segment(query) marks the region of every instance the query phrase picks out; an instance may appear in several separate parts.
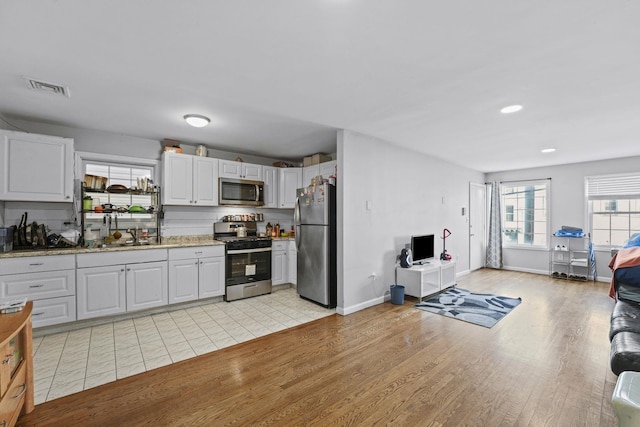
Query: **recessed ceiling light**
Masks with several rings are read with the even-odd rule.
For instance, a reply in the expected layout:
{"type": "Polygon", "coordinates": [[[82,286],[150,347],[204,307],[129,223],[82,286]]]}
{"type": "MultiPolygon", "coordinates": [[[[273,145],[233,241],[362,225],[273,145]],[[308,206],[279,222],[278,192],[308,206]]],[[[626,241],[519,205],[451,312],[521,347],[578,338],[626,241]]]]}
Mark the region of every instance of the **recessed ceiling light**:
{"type": "Polygon", "coordinates": [[[499,111],[503,114],[508,114],[517,112],[521,110],[522,110],[523,106],[521,105],[512,105],[504,107],[499,111]]]}
{"type": "Polygon", "coordinates": [[[210,123],[210,119],[204,116],[195,114],[188,114],[184,116],[184,120],[189,124],[192,126],[197,127],[203,127],[209,124],[210,123]]]}
{"type": "Polygon", "coordinates": [[[556,149],[554,148],[546,148],[541,150],[542,153],[551,153],[556,151],[556,149]]]}

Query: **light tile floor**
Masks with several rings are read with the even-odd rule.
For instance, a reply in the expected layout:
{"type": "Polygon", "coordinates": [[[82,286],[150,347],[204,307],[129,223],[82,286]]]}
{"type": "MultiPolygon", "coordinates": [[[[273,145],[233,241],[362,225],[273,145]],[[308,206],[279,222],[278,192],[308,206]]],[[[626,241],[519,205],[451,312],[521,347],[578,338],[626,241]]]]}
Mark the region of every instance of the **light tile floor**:
{"type": "Polygon", "coordinates": [[[60,333],[34,338],[34,388],[36,404],[51,400],[129,376],[217,350],[333,314],[336,310],[329,310],[304,300],[292,288],[277,291],[267,295],[231,302],[220,302],[101,325],[68,332],[60,333]]]}

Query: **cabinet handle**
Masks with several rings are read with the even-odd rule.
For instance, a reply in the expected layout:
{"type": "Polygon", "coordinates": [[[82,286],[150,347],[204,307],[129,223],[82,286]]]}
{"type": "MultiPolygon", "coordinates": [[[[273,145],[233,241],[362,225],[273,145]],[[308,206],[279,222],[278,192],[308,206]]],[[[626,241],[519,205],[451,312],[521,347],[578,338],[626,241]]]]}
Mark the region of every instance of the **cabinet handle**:
{"type": "Polygon", "coordinates": [[[202,254],[202,251],[197,251],[196,250],[195,255],[199,255],[202,254]]]}
{"type": "Polygon", "coordinates": [[[204,264],[203,263],[203,261],[200,261],[200,265],[204,264]]]}
{"type": "Polygon", "coordinates": [[[121,272],[124,272],[126,270],[123,268],[122,267],[121,272]]]}
{"type": "Polygon", "coordinates": [[[28,287],[33,288],[40,288],[46,286],[43,284],[38,284],[36,285],[31,285],[28,287]]]}
{"type": "Polygon", "coordinates": [[[39,312],[35,313],[32,313],[32,316],[39,316],[45,314],[44,312],[39,312]]]}
{"type": "Polygon", "coordinates": [[[29,266],[41,266],[45,263],[40,262],[42,263],[30,263],[29,266]]]}
{"type": "Polygon", "coordinates": [[[197,200],[196,200],[192,203],[197,204],[197,200]]]}
{"type": "Polygon", "coordinates": [[[26,383],[24,383],[20,386],[22,387],[22,391],[17,394],[18,395],[13,396],[14,399],[17,399],[21,397],[26,392],[27,388],[27,387],[26,383]]]}
{"type": "Polygon", "coordinates": [[[131,271],[131,269],[129,268],[125,269],[128,271],[131,271]]]}

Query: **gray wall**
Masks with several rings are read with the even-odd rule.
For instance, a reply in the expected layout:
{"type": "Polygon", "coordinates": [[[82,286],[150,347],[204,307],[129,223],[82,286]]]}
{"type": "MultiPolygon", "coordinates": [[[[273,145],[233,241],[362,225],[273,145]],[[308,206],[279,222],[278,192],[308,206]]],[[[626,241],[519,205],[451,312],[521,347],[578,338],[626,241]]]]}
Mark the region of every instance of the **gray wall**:
{"type": "MultiPolygon", "coordinates": [[[[626,173],[638,173],[640,157],[631,157],[619,159],[570,164],[558,166],[499,172],[487,174],[487,181],[505,181],[529,179],[551,178],[551,193],[550,211],[551,234],[565,224],[580,227],[587,230],[588,225],[587,210],[584,181],[586,176],[626,173]]],[[[549,258],[547,251],[520,249],[505,249],[503,253],[505,268],[536,273],[548,274],[549,258]]],[[[596,251],[596,263],[598,275],[598,280],[607,281],[611,280],[611,272],[608,267],[611,258],[609,250],[596,251]]]]}
{"type": "Polygon", "coordinates": [[[338,165],[340,185],[338,191],[339,248],[338,257],[338,311],[347,314],[380,302],[395,280],[396,257],[410,240],[410,235],[427,234],[436,234],[435,251],[437,256],[442,250],[442,229],[447,228],[453,233],[447,240],[447,250],[458,262],[456,270],[460,273],[469,270],[468,218],[461,215],[461,208],[465,206],[468,213],[469,182],[485,182],[482,173],[460,167],[444,161],[398,147],[389,142],[350,131],[340,131],[338,137],[338,165]]]}

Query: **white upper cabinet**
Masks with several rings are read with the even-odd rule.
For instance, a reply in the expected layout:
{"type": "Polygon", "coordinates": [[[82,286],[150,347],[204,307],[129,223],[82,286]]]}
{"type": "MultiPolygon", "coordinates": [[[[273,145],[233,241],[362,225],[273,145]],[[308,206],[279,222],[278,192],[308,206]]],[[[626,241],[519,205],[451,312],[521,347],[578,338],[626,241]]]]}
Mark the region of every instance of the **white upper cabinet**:
{"type": "Polygon", "coordinates": [[[280,177],[279,178],[280,183],[279,188],[279,208],[294,208],[296,199],[296,190],[302,187],[302,168],[297,168],[281,168],[279,172],[280,177]]]}
{"type": "Polygon", "coordinates": [[[264,190],[264,208],[278,208],[279,179],[279,168],[268,166],[263,166],[264,190]]]}
{"type": "Polygon", "coordinates": [[[168,152],[164,152],[162,160],[163,175],[162,196],[163,204],[170,205],[213,206],[218,206],[218,187],[217,183],[218,169],[218,159],[168,152]]]}
{"type": "Polygon", "coordinates": [[[224,178],[234,178],[258,181],[263,181],[263,166],[249,163],[225,160],[219,160],[219,177],[224,178]]]}
{"type": "Polygon", "coordinates": [[[14,201],[73,202],[73,157],[74,143],[73,139],[10,131],[0,130],[0,164],[2,168],[0,172],[0,200],[14,201]]]}
{"type": "Polygon", "coordinates": [[[311,181],[314,177],[321,176],[325,179],[327,179],[331,176],[336,176],[336,170],[337,160],[331,161],[309,166],[303,168],[303,179],[302,186],[309,186],[311,183],[311,181]]]}

